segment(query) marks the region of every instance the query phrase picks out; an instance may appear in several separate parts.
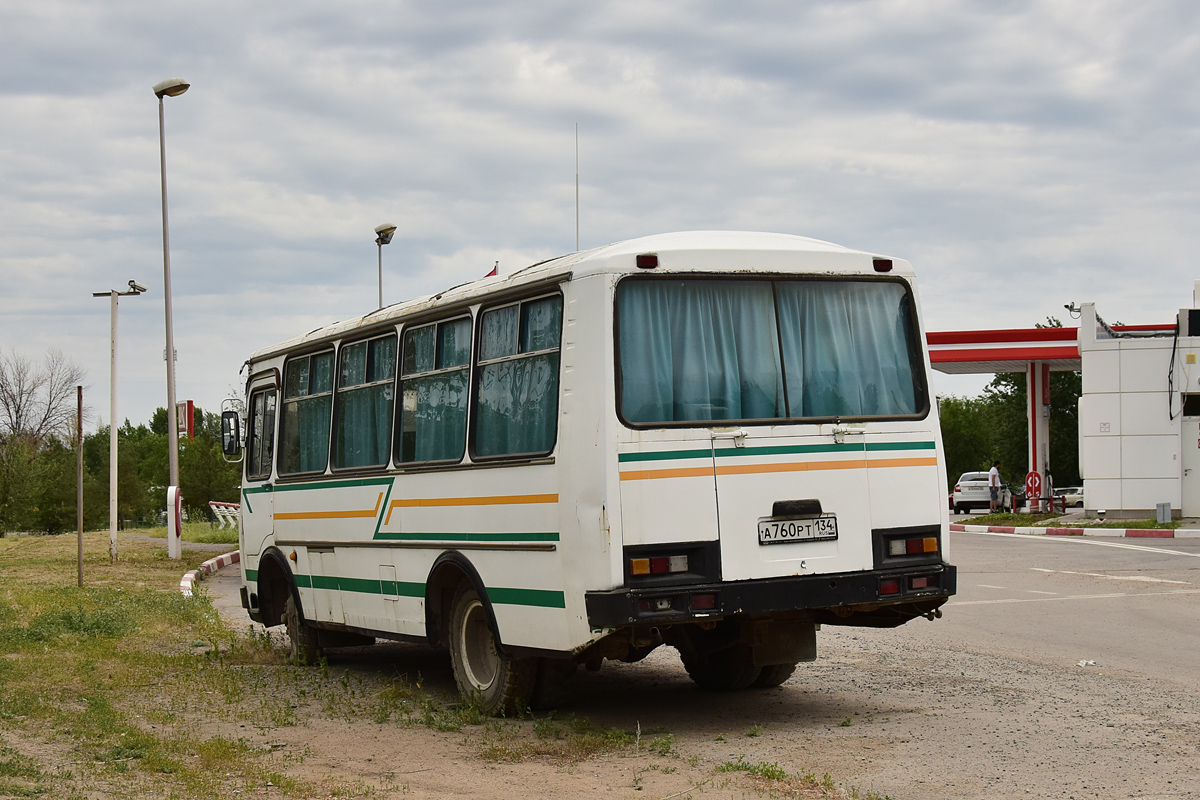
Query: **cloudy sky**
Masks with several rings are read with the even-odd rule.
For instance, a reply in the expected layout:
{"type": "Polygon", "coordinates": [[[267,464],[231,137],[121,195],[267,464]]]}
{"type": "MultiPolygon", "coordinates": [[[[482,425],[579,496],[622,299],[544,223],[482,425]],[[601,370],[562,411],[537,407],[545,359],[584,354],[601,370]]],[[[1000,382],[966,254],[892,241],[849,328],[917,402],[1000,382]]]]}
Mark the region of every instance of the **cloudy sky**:
{"type": "MultiPolygon", "coordinates": [[[[88,370],[89,405],[107,422],[109,302],[90,296],[136,279],[151,291],[121,302],[120,417],[143,422],[165,401],[163,284],[156,81],[180,75],[192,90],[165,103],[179,396],[213,411],[239,386],[238,367],[253,349],[375,307],[377,287],[373,226],[391,220],[400,228],[384,254],[384,300],[392,303],[484,275],[498,259],[502,273],[574,249],[575,125],[579,124],[581,245],[586,248],[647,234],[688,229],[747,229],[801,234],[911,260],[918,272],[928,329],[1029,326],[1073,302],[1094,301],[1108,320],[1163,323],[1191,301],[1200,238],[1198,190],[1200,3],[1172,0],[725,2],[313,2],[0,0],[0,346],[36,359],[53,346],[88,370]]],[[[974,392],[982,383],[971,377],[939,379],[939,392],[974,392]]]]}

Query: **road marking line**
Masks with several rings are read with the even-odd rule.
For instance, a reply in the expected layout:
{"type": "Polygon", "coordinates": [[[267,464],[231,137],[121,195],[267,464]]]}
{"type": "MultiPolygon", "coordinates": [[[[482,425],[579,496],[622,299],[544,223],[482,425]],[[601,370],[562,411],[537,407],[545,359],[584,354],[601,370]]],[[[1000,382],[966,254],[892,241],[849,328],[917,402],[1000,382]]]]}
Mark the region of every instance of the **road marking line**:
{"type": "Polygon", "coordinates": [[[1047,595],[1056,595],[1059,593],[1054,592],[1035,590],[1024,590],[1030,593],[1040,594],[1047,595]]]}
{"type": "Polygon", "coordinates": [[[1034,542],[1087,545],[1136,550],[1140,551],[1200,558],[1200,553],[1196,553],[1144,546],[1112,542],[1105,542],[1079,537],[1030,536],[1023,534],[1016,534],[993,532],[953,531],[957,533],[965,533],[969,535],[979,535],[1022,539],[1027,541],[1034,542]]]}
{"type": "Polygon", "coordinates": [[[1146,576],[1122,576],[1097,573],[1060,570],[1054,570],[1042,568],[1031,567],[1032,570],[1047,573],[1087,576],[1113,580],[1118,580],[1175,584],[1186,585],[1190,585],[1190,582],[1184,581],[1157,578],[1146,576]]]}
{"type": "Polygon", "coordinates": [[[984,584],[977,585],[982,588],[996,589],[1003,590],[1007,587],[984,584]]]}
{"type": "Polygon", "coordinates": [[[961,601],[948,603],[947,606],[955,606],[1047,602],[1070,600],[1100,599],[1190,594],[1200,594],[1200,589],[1192,590],[1175,590],[1160,592],[1128,593],[1097,594],[1091,595],[1030,598],[1018,598],[974,601],[961,601]]]}

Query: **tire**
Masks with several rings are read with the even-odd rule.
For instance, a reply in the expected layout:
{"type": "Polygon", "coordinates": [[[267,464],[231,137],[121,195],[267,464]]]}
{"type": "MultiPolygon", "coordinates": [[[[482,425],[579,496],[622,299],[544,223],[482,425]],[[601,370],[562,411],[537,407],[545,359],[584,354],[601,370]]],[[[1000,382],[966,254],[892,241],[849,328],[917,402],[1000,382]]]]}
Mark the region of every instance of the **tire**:
{"type": "Polygon", "coordinates": [[[748,645],[736,644],[704,656],[681,653],[682,661],[689,676],[700,688],[712,691],[734,691],[749,688],[759,679],[762,669],[754,665],[752,649],[748,645]]]}
{"type": "Polygon", "coordinates": [[[515,713],[528,707],[532,698],[538,671],[538,658],[507,658],[498,653],[491,627],[489,613],[476,590],[467,583],[457,590],[452,606],[449,645],[455,679],[461,694],[479,706],[484,713],[494,716],[515,713]]]}
{"type": "Polygon", "coordinates": [[[290,655],[293,662],[299,664],[315,664],[321,655],[321,651],[317,630],[306,624],[303,619],[294,596],[290,594],[285,604],[284,619],[290,644],[290,655]]]}
{"type": "Polygon", "coordinates": [[[569,701],[572,679],[578,666],[573,659],[538,658],[537,675],[530,704],[534,710],[551,710],[564,705],[569,701]]]}
{"type": "Polygon", "coordinates": [[[751,687],[760,689],[777,687],[787,680],[796,670],[797,664],[784,664],[769,665],[762,667],[758,678],[752,683],[751,687]]]}

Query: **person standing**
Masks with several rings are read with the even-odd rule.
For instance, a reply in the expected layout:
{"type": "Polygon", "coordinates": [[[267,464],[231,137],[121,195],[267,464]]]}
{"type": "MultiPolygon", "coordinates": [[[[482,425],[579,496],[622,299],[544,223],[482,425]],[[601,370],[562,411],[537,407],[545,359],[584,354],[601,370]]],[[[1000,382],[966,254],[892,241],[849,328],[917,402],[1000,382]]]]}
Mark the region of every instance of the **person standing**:
{"type": "Polygon", "coordinates": [[[988,482],[990,497],[990,512],[995,513],[998,508],[1000,500],[1001,479],[999,469],[1000,461],[996,460],[993,464],[988,475],[988,482]]]}

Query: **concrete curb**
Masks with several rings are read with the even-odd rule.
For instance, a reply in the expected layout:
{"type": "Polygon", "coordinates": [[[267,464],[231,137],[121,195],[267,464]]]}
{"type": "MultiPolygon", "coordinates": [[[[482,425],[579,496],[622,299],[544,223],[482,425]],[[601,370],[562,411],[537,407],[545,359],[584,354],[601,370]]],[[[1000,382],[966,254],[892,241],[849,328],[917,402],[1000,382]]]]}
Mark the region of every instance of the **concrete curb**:
{"type": "Polygon", "coordinates": [[[198,569],[187,571],[180,582],[180,591],[185,596],[193,596],[193,588],[195,583],[205,575],[211,575],[226,566],[240,562],[240,551],[233,551],[212,558],[202,563],[198,569]]]}
{"type": "Polygon", "coordinates": [[[1200,530],[1190,529],[1135,529],[1101,528],[1039,527],[1016,527],[971,525],[952,523],[949,527],[951,531],[978,533],[1004,533],[1028,535],[1074,536],[1141,538],[1200,538],[1200,530]]]}

